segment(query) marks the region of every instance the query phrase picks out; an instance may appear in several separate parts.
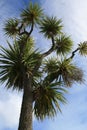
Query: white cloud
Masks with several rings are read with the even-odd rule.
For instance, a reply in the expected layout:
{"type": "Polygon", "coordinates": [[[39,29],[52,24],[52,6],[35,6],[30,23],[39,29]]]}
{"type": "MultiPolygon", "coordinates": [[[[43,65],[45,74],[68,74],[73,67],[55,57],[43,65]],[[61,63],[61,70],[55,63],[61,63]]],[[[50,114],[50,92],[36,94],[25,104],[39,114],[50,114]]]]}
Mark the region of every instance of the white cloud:
{"type": "Polygon", "coordinates": [[[21,100],[21,96],[19,96],[13,92],[12,93],[10,92],[5,93],[7,92],[3,90],[2,94],[1,92],[0,95],[0,129],[2,127],[3,128],[7,128],[5,127],[12,128],[18,124],[20,112],[21,100]]]}
{"type": "Polygon", "coordinates": [[[87,39],[87,30],[86,26],[87,22],[87,10],[86,6],[87,4],[87,0],[66,0],[68,1],[64,0],[60,0],[62,1],[57,0],[53,1],[54,0],[49,0],[45,2],[44,7],[47,10],[45,11],[49,13],[48,14],[56,16],[58,16],[58,18],[62,18],[64,26],[64,28],[65,32],[66,32],[70,35],[72,35],[72,37],[77,44],[79,42],[87,39]]]}
{"type": "MultiPolygon", "coordinates": [[[[70,92],[67,96],[68,100],[68,103],[66,105],[62,106],[61,105],[62,110],[62,114],[58,113],[57,117],[52,120],[46,120],[42,123],[41,124],[36,130],[41,129],[44,127],[44,129],[42,130],[46,129],[53,130],[53,129],[58,130],[66,130],[64,129],[71,130],[86,130],[87,126],[87,101],[86,103],[87,99],[87,90],[86,86],[84,89],[83,87],[79,86],[80,87],[82,87],[78,89],[78,91],[76,90],[75,92],[75,90],[76,89],[74,85],[73,89],[71,88],[70,92]],[[82,88],[82,92],[81,90],[82,88]],[[73,90],[74,89],[74,92],[73,90]]],[[[37,123],[39,125],[40,123],[41,122],[37,123]]]]}

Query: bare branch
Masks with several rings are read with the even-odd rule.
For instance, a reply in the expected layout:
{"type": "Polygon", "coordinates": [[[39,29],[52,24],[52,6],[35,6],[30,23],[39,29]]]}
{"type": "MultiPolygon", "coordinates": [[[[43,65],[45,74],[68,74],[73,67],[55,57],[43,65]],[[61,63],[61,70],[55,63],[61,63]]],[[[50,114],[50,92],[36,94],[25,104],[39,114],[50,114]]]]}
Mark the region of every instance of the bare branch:
{"type": "Polygon", "coordinates": [[[52,42],[52,47],[46,52],[42,54],[42,56],[43,58],[47,56],[53,52],[55,43],[54,42],[54,37],[51,38],[52,42]]]}
{"type": "Polygon", "coordinates": [[[29,35],[29,34],[25,29],[23,32],[19,33],[19,35],[24,35],[25,33],[28,37],[29,35]]]}
{"type": "Polygon", "coordinates": [[[33,20],[32,23],[30,31],[28,34],[30,36],[33,31],[34,25],[33,20]]]}
{"type": "Polygon", "coordinates": [[[21,30],[23,26],[23,22],[18,29],[20,33],[20,29],[21,30]]]}
{"type": "Polygon", "coordinates": [[[34,26],[33,21],[31,27],[31,28],[29,32],[25,30],[25,27],[23,32],[21,32],[21,30],[23,26],[23,25],[22,23],[18,30],[19,31],[19,35],[23,35],[26,34],[28,39],[29,35],[30,36],[33,31],[34,26]]]}
{"type": "Polygon", "coordinates": [[[72,52],[72,55],[66,60],[70,59],[73,59],[76,53],[79,49],[78,47],[77,49],[72,52]]]}

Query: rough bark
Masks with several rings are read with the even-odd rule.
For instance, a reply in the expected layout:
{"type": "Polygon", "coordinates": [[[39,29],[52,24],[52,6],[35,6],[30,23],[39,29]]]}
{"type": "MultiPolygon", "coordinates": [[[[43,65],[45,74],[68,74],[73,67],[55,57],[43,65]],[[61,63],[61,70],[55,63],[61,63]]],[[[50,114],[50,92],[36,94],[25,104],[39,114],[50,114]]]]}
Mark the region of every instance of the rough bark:
{"type": "Polygon", "coordinates": [[[23,96],[22,104],[20,116],[19,122],[19,126],[18,130],[32,130],[32,96],[33,98],[32,93],[32,84],[30,83],[32,83],[31,79],[26,78],[25,81],[24,91],[23,96]]]}

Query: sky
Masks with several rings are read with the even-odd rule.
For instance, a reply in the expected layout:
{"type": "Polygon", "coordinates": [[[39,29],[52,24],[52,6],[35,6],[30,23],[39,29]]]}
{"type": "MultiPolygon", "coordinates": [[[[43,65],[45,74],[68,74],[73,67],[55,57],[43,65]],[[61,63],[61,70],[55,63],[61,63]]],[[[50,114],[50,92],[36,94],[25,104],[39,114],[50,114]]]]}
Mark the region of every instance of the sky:
{"type": "MultiPolygon", "coordinates": [[[[84,75],[85,83],[80,85],[78,84],[74,84],[72,88],[69,89],[69,93],[66,96],[68,102],[65,106],[61,105],[62,113],[63,114],[58,113],[58,115],[53,119],[46,119],[42,122],[38,121],[34,118],[33,125],[33,130],[82,130],[86,130],[87,128],[87,79],[86,81],[87,75],[87,58],[76,55],[75,57],[75,61],[74,62],[79,65],[78,66],[82,68],[84,72],[84,75]]],[[[63,30],[67,35],[70,35],[74,43],[74,48],[76,48],[79,43],[82,42],[87,41],[87,0],[61,0],[37,0],[38,3],[40,3],[46,14],[50,15],[55,16],[62,19],[64,27],[63,30]]],[[[17,130],[19,117],[21,105],[22,97],[22,93],[15,91],[10,90],[6,91],[5,84],[2,85],[0,85],[0,130],[17,130]]],[[[26,7],[27,3],[28,5],[29,0],[0,0],[0,45],[7,46],[6,44],[6,40],[8,39],[4,34],[3,29],[5,21],[6,20],[11,17],[18,17],[22,8],[26,7]]],[[[41,50],[46,50],[49,46],[49,45],[46,39],[45,41],[42,36],[39,35],[35,29],[34,33],[36,40],[36,42],[39,44],[36,46],[40,47],[40,43],[41,44],[45,42],[46,45],[41,45],[41,50]]]]}

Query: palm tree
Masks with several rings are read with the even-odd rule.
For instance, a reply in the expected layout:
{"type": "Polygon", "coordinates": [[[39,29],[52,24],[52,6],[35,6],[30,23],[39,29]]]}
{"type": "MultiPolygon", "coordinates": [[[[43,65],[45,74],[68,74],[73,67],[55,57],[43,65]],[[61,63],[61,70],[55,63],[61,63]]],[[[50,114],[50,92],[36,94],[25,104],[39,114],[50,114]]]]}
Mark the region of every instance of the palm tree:
{"type": "Polygon", "coordinates": [[[73,43],[70,37],[64,35],[62,31],[62,27],[63,27],[60,18],[58,21],[56,17],[50,17],[43,15],[43,11],[39,5],[30,3],[28,7],[22,11],[20,19],[15,18],[13,19],[9,19],[6,23],[4,28],[6,35],[13,38],[13,44],[8,43],[8,48],[5,48],[1,46],[0,59],[0,79],[1,83],[7,82],[6,83],[6,85],[7,89],[12,88],[13,90],[16,89],[20,91],[23,91],[23,97],[20,116],[18,130],[32,130],[32,114],[33,112],[37,119],[42,120],[46,117],[52,117],[56,115],[57,111],[61,112],[60,103],[66,103],[66,100],[64,94],[67,92],[65,87],[71,87],[74,82],[82,82],[83,80],[83,74],[82,70],[73,64],[73,59],[77,51],[81,53],[79,54],[86,55],[87,53],[87,44],[86,42],[82,43],[80,43],[77,49],[73,51],[69,57],[68,58],[66,54],[70,52],[72,47],[73,43]],[[31,35],[33,31],[35,26],[37,26],[40,30],[40,32],[44,34],[44,36],[52,41],[52,44],[48,51],[42,53],[37,49],[35,49],[34,44],[34,40],[32,36],[31,35]],[[49,55],[53,52],[57,52],[55,58],[49,55]]]}

